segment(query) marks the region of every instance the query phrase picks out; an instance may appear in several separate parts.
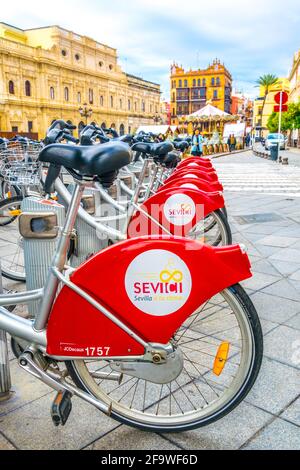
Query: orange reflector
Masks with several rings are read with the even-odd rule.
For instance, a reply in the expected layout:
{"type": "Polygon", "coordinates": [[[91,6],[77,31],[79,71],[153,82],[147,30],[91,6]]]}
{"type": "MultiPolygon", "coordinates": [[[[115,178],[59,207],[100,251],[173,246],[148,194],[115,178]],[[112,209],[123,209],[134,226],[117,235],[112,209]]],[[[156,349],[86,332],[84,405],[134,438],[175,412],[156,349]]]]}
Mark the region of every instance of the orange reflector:
{"type": "Polygon", "coordinates": [[[11,191],[8,191],[7,196],[7,198],[11,198],[12,196],[12,195],[11,191]]]}
{"type": "Polygon", "coordinates": [[[14,217],[15,216],[19,216],[21,214],[21,210],[15,209],[17,210],[9,210],[9,215],[14,217]]]}
{"type": "Polygon", "coordinates": [[[220,346],[216,355],[213,368],[213,371],[215,375],[220,376],[225,366],[228,357],[230,345],[228,342],[223,342],[220,346]]]}

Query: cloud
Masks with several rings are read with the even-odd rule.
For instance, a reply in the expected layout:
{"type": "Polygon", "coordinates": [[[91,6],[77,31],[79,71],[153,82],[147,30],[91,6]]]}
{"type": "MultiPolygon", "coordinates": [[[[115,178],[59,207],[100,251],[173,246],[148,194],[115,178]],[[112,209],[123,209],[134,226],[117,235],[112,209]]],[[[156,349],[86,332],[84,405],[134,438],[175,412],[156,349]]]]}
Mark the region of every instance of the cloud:
{"type": "Polygon", "coordinates": [[[175,60],[186,68],[206,67],[213,58],[218,57],[226,64],[239,88],[250,93],[255,93],[254,83],[258,76],[264,73],[274,73],[280,76],[286,76],[291,65],[293,53],[300,47],[298,34],[300,23],[300,13],[297,0],[285,0],[284,5],[278,0],[216,0],[209,2],[194,0],[185,3],[181,0],[115,0],[110,3],[105,0],[51,0],[51,6],[45,13],[39,0],[14,0],[8,9],[2,12],[2,20],[24,29],[34,27],[56,24],[117,48],[121,63],[128,73],[136,74],[162,84],[163,95],[168,94],[169,84],[169,69],[171,62],[175,60]]]}

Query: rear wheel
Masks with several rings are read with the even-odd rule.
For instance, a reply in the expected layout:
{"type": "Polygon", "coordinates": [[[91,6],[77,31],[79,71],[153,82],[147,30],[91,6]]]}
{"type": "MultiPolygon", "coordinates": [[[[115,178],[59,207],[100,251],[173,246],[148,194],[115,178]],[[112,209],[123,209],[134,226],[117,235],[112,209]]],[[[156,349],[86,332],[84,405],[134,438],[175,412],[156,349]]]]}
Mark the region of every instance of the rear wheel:
{"type": "Polygon", "coordinates": [[[66,362],[69,373],[77,386],[99,399],[112,406],[111,416],[122,423],[142,429],[155,432],[176,432],[188,430],[209,424],[221,418],[234,409],[245,397],[251,389],[256,379],[261,365],[263,346],[261,327],[255,308],[247,294],[240,285],[235,285],[212,297],[184,322],[174,336],[173,343],[181,351],[183,358],[183,367],[179,376],[168,384],[159,384],[124,374],[121,383],[97,377],[97,373],[105,373],[109,376],[113,371],[108,361],[91,359],[66,362]],[[215,368],[215,362],[222,367],[215,368]],[[227,349],[227,357],[223,354],[227,349]]]}

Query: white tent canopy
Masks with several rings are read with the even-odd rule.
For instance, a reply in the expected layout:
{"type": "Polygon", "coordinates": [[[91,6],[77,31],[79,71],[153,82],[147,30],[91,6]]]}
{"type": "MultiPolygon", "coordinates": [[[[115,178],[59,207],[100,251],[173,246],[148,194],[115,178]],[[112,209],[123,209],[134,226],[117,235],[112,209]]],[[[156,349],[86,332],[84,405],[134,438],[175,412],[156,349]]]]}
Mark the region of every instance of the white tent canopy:
{"type": "Polygon", "coordinates": [[[137,134],[142,131],[146,133],[153,133],[154,135],[165,134],[172,129],[170,127],[169,125],[143,125],[145,126],[140,126],[137,130],[137,134]]]}
{"type": "Polygon", "coordinates": [[[201,109],[198,110],[192,114],[187,117],[189,117],[193,118],[200,117],[226,116],[230,116],[231,115],[217,108],[210,104],[207,104],[206,106],[201,109]]]}
{"type": "Polygon", "coordinates": [[[245,130],[246,124],[244,123],[236,123],[232,124],[225,124],[224,129],[223,136],[224,138],[228,138],[230,134],[234,134],[236,138],[242,138],[245,134],[245,130]]]}

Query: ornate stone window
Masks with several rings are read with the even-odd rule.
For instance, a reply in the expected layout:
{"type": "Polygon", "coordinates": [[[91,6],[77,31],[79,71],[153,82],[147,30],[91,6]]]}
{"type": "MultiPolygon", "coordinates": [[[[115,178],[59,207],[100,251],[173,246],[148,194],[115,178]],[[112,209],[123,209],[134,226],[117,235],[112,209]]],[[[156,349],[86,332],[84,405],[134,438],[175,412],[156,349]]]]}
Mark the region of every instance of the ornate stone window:
{"type": "Polygon", "coordinates": [[[77,52],[75,55],[75,58],[78,62],[80,60],[80,56],[77,52]]]}
{"type": "Polygon", "coordinates": [[[102,94],[100,97],[100,106],[103,107],[104,105],[104,99],[102,94]]]}
{"type": "Polygon", "coordinates": [[[111,70],[113,70],[113,65],[111,63],[109,66],[109,70],[113,71],[111,70]]]}
{"type": "Polygon", "coordinates": [[[30,95],[31,97],[31,84],[29,80],[26,80],[25,83],[25,95],[29,97],[30,95]]]}
{"type": "Polygon", "coordinates": [[[65,57],[67,56],[67,51],[64,49],[62,49],[61,52],[62,56],[65,57]]]}
{"type": "Polygon", "coordinates": [[[80,103],[81,103],[81,93],[79,90],[77,93],[77,102],[80,103]]]}
{"type": "Polygon", "coordinates": [[[11,80],[10,80],[8,85],[9,93],[10,94],[15,94],[14,86],[14,82],[11,80]]]}
{"type": "Polygon", "coordinates": [[[130,112],[131,108],[131,101],[132,100],[128,99],[128,109],[130,112]]]}
{"type": "Polygon", "coordinates": [[[55,94],[54,87],[51,86],[50,89],[50,99],[53,100],[55,99],[55,94]]]}
{"type": "Polygon", "coordinates": [[[90,88],[88,94],[89,100],[89,104],[93,104],[93,89],[90,88]]]}
{"type": "Polygon", "coordinates": [[[113,96],[110,96],[110,107],[113,108],[114,104],[113,96]]]}
{"type": "Polygon", "coordinates": [[[205,88],[206,84],[206,79],[203,79],[202,82],[202,86],[204,86],[205,88]]]}
{"type": "Polygon", "coordinates": [[[121,108],[122,110],[123,103],[121,98],[119,101],[120,110],[121,108]]]}
{"type": "Polygon", "coordinates": [[[211,85],[214,86],[215,84],[215,79],[213,76],[211,79],[211,85]]]}
{"type": "Polygon", "coordinates": [[[216,80],[216,85],[219,86],[220,86],[220,77],[217,77],[216,80]]]}
{"type": "Polygon", "coordinates": [[[103,61],[99,61],[99,64],[98,62],[100,69],[103,65],[103,61]]]}
{"type": "Polygon", "coordinates": [[[70,88],[66,87],[64,89],[64,97],[65,101],[69,101],[69,89],[70,88]]]}

